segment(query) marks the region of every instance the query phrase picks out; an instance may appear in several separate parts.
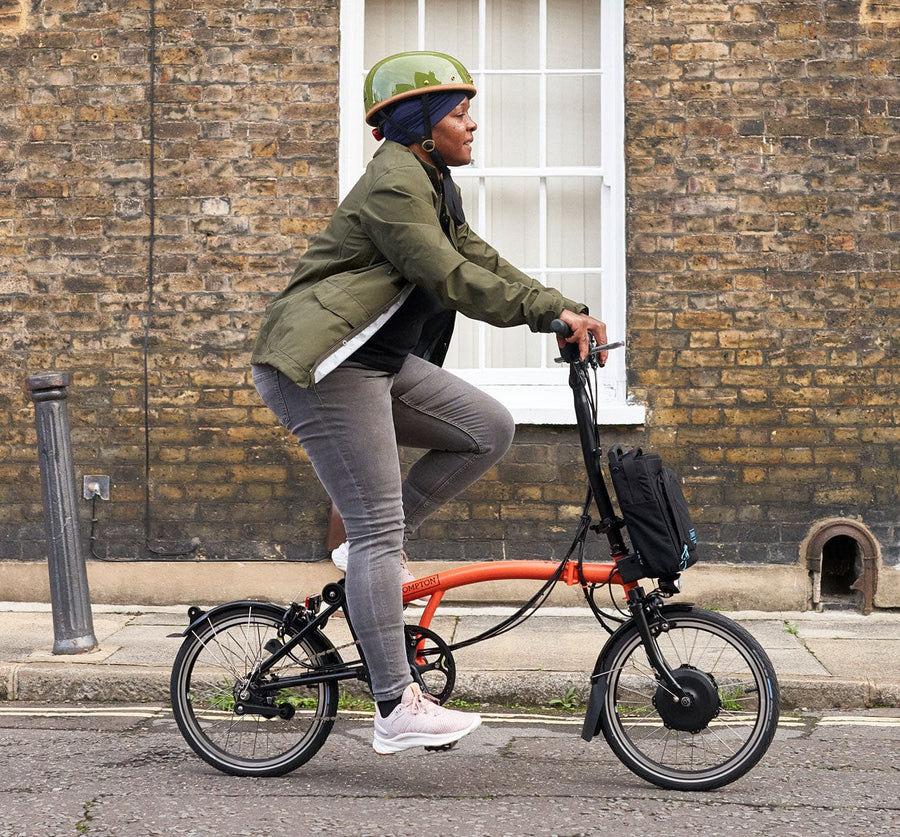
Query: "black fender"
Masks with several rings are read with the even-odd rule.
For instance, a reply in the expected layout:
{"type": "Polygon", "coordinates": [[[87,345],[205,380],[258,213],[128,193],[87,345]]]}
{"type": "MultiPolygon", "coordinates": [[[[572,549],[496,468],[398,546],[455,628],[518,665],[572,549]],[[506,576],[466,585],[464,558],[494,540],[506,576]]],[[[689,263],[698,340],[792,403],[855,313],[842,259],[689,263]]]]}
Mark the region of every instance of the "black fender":
{"type": "Polygon", "coordinates": [[[181,636],[185,637],[191,633],[195,627],[207,620],[229,610],[246,608],[250,606],[259,611],[268,613],[277,618],[283,618],[288,609],[274,603],[256,600],[241,600],[218,605],[207,611],[193,605],[188,611],[188,616],[191,621],[187,628],[182,632],[181,636]]]}
{"type": "Polygon", "coordinates": [[[600,732],[600,716],[605,699],[607,687],[607,679],[600,666],[599,659],[591,678],[591,686],[581,738],[589,742],[600,732]]]}
{"type": "MultiPolygon", "coordinates": [[[[630,618],[618,628],[608,639],[597,658],[591,677],[591,685],[581,737],[586,741],[590,741],[601,732],[600,718],[606,698],[608,683],[608,668],[606,661],[608,650],[612,648],[621,636],[629,631],[638,630],[630,618]]],[[[689,612],[695,609],[693,605],[685,603],[664,605],[660,610],[662,617],[679,612],[689,612]]]]}

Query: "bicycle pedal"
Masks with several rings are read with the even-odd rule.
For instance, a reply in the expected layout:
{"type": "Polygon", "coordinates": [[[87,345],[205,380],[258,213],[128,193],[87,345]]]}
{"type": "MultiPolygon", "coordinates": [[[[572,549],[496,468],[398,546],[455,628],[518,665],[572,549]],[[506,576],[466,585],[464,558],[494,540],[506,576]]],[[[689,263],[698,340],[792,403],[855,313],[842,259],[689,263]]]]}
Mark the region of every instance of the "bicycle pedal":
{"type": "Polygon", "coordinates": [[[454,748],[457,742],[451,742],[445,745],[433,746],[424,746],[424,750],[427,752],[437,752],[446,751],[454,748]]]}

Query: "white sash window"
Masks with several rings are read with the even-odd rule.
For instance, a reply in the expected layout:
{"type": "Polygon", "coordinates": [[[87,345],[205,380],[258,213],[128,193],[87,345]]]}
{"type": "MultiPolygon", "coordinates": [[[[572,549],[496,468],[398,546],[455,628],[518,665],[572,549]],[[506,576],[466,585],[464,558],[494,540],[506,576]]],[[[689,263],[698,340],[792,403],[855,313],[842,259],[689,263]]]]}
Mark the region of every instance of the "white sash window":
{"type": "MultiPolygon", "coordinates": [[[[363,119],[362,85],[368,68],[388,54],[411,50],[433,50],[452,54],[469,69],[478,90],[471,111],[477,125],[472,166],[454,169],[470,226],[518,268],[590,307],[592,314],[606,321],[610,340],[625,339],[624,134],[623,0],[343,0],[341,10],[341,104],[340,187],[342,198],[360,176],[377,145],[363,119]]],[[[531,333],[527,328],[499,329],[459,316],[446,366],[503,401],[519,423],[566,424],[574,422],[566,368],[553,362],[558,353],[554,337],[531,333]]],[[[600,375],[600,422],[608,424],[641,424],[645,408],[626,402],[625,351],[617,349],[600,375]]]]}

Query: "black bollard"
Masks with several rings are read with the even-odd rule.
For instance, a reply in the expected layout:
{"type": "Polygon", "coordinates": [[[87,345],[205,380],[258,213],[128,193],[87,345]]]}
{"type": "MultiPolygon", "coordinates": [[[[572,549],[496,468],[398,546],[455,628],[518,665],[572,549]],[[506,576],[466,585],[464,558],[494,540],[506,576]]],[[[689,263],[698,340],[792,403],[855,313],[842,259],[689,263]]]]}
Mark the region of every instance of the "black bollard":
{"type": "Polygon", "coordinates": [[[30,376],[26,382],[34,401],[44,514],[48,546],[48,563],[54,630],[53,654],[76,654],[91,651],[99,647],[94,632],[87,576],[78,521],[74,470],[67,407],[67,387],[72,383],[72,374],[65,372],[52,372],[30,376]]]}

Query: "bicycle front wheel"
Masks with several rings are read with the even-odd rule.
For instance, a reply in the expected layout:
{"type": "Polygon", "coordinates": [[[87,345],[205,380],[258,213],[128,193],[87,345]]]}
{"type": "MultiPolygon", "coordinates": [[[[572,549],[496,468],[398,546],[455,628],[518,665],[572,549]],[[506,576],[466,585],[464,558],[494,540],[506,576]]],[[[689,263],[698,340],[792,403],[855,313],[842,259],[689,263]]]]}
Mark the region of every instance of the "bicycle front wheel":
{"type": "Polygon", "coordinates": [[[260,662],[273,654],[292,634],[292,628],[282,634],[284,609],[262,603],[238,605],[209,615],[190,631],[176,657],[170,683],[173,714],[180,730],[192,749],[208,764],[230,775],[272,776],[285,774],[309,760],[321,748],[333,726],[338,700],[338,687],[334,680],[301,687],[270,688],[281,678],[300,675],[325,665],[340,664],[340,657],[326,638],[318,633],[308,635],[262,679],[256,674],[260,662]]]}
{"type": "Polygon", "coordinates": [[[633,772],[659,787],[678,790],[705,790],[721,787],[741,777],[757,763],[769,747],[777,727],[780,701],[776,677],[768,656],[749,633],[726,616],[690,607],[673,607],[662,610],[669,627],[657,636],[658,647],[680,686],[690,697],[690,706],[681,705],[655,675],[636,627],[630,622],[616,633],[602,653],[598,669],[606,673],[607,687],[599,721],[605,737],[618,758],[633,772]]]}

